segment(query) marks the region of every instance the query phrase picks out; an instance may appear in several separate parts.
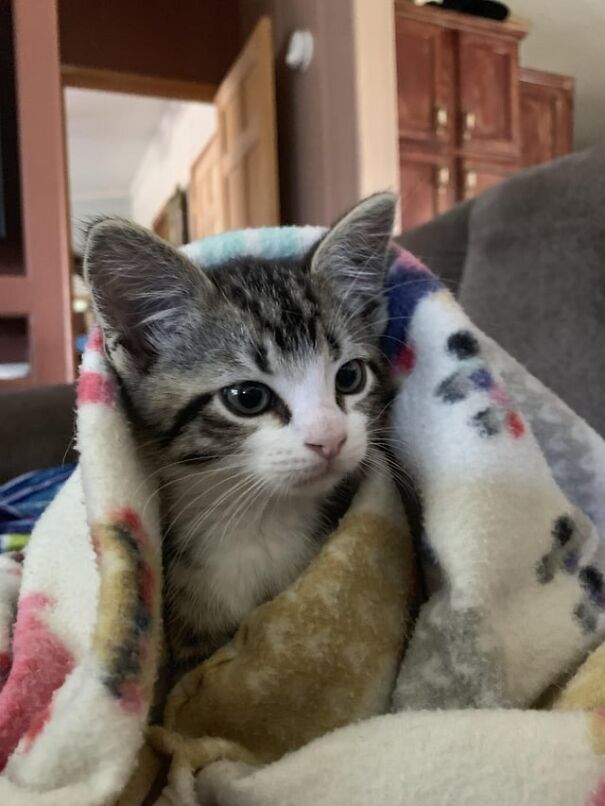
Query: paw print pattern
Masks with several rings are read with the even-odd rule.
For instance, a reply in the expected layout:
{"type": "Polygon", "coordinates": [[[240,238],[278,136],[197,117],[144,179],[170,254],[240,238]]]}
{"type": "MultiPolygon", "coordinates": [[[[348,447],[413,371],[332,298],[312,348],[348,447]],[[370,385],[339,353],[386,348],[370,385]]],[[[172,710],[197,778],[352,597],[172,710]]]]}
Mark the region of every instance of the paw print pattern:
{"type": "Polygon", "coordinates": [[[577,571],[581,548],[583,541],[575,523],[569,515],[565,514],[556,519],[551,532],[553,539],[553,545],[551,551],[543,557],[537,565],[536,572],[539,582],[544,583],[550,582],[554,577],[557,571],[561,570],[571,574],[577,571]]]}
{"type": "Polygon", "coordinates": [[[481,437],[491,437],[505,431],[515,438],[521,437],[526,430],[523,421],[518,413],[510,408],[508,395],[503,387],[498,384],[480,356],[480,346],[478,340],[470,331],[462,330],[449,335],[446,344],[446,349],[449,354],[460,362],[459,367],[451,374],[438,384],[435,393],[444,403],[453,404],[464,400],[473,392],[478,391],[486,393],[490,400],[490,405],[481,410],[470,419],[470,424],[481,437]]]}
{"type": "Polygon", "coordinates": [[[447,342],[447,350],[460,361],[474,357],[479,355],[480,351],[480,347],[478,341],[474,335],[468,331],[457,331],[449,336],[447,342]]]}
{"type": "Polygon", "coordinates": [[[588,565],[582,568],[579,574],[579,581],[585,593],[584,598],[579,602],[574,611],[574,615],[579,621],[584,632],[589,633],[594,632],[597,626],[598,618],[605,608],[605,599],[603,593],[604,584],[603,580],[603,576],[600,570],[593,566],[588,565]]]}
{"type": "Polygon", "coordinates": [[[573,614],[580,624],[582,629],[586,633],[594,632],[597,626],[599,616],[605,609],[604,580],[602,572],[591,564],[578,568],[584,539],[573,519],[567,514],[558,517],[552,528],[553,546],[550,552],[541,559],[536,568],[536,574],[539,582],[543,584],[551,582],[557,572],[562,571],[570,575],[577,574],[578,579],[583,596],[574,609],[573,614]]]}

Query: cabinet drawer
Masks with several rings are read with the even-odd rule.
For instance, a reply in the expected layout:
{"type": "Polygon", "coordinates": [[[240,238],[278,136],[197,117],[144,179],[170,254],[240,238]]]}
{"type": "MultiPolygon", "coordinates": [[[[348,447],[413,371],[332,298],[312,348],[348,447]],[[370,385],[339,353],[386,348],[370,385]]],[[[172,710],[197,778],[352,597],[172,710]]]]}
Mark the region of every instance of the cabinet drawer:
{"type": "Polygon", "coordinates": [[[451,158],[418,151],[409,151],[403,150],[400,154],[401,220],[403,231],[408,230],[420,225],[446,210],[455,203],[457,182],[455,171],[455,161],[451,158]]]}
{"type": "Polygon", "coordinates": [[[459,182],[458,189],[458,199],[463,200],[471,198],[515,173],[520,169],[520,163],[495,163],[476,160],[460,160],[458,175],[459,182]]]}

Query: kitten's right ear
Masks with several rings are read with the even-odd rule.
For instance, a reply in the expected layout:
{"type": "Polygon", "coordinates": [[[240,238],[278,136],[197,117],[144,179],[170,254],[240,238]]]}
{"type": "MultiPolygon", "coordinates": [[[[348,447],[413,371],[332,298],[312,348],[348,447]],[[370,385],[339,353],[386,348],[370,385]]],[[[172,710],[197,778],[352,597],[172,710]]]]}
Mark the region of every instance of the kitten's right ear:
{"type": "Polygon", "coordinates": [[[193,316],[197,307],[198,314],[208,295],[213,293],[213,285],[201,270],[171,246],[143,228],[121,219],[107,218],[96,222],[89,228],[84,258],[84,276],[91,289],[95,310],[108,344],[116,344],[124,348],[138,367],[148,366],[157,353],[165,336],[193,316]]]}

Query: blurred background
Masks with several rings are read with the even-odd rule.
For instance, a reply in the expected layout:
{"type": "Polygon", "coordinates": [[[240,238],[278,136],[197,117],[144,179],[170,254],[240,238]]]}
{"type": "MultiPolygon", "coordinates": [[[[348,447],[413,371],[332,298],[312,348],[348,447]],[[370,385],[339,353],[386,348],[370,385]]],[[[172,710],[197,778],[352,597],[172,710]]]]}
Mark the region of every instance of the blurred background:
{"type": "Polygon", "coordinates": [[[73,382],[81,348],[93,322],[88,295],[80,271],[86,223],[100,215],[114,214],[135,220],[175,245],[229,229],[274,224],[329,224],[362,195],[389,187],[401,196],[399,230],[406,238],[435,218],[522,171],[602,141],[605,116],[604,56],[605,4],[600,0],[511,0],[506,4],[452,0],[425,4],[402,0],[183,0],[103,0],[0,0],[0,390],[73,382]]]}

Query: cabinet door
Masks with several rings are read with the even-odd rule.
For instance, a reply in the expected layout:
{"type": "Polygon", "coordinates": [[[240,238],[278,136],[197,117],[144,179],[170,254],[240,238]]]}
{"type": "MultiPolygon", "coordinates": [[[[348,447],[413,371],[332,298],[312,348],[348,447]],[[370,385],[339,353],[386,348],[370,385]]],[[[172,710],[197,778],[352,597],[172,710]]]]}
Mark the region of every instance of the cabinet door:
{"type": "Polygon", "coordinates": [[[516,41],[462,32],[459,35],[459,78],[460,82],[459,143],[464,153],[494,156],[518,157],[520,153],[518,68],[518,50],[516,41]]]}
{"type": "Polygon", "coordinates": [[[451,143],[454,137],[454,99],[453,86],[454,64],[454,34],[438,25],[396,16],[396,44],[399,132],[399,137],[428,144],[451,143]]]}
{"type": "Polygon", "coordinates": [[[215,99],[217,114],[217,145],[222,187],[220,193],[222,203],[221,226],[226,230],[264,226],[274,226],[280,224],[278,180],[276,112],[275,101],[273,44],[270,18],[262,17],[250,35],[238,57],[220,84],[215,99]]]}
{"type": "Polygon", "coordinates": [[[568,153],[572,150],[573,136],[573,103],[572,90],[564,86],[558,88],[539,84],[532,81],[522,80],[520,84],[521,104],[522,164],[527,167],[545,162],[568,153]]]}
{"type": "Polygon", "coordinates": [[[464,200],[473,197],[518,171],[521,166],[517,163],[508,163],[503,164],[470,160],[462,160],[459,175],[459,199],[464,200]]]}
{"type": "Polygon", "coordinates": [[[409,230],[427,221],[448,209],[455,201],[455,188],[454,163],[452,158],[412,151],[402,151],[400,155],[401,213],[402,230],[409,230]]]}
{"type": "Polygon", "coordinates": [[[218,139],[215,134],[192,165],[189,188],[189,217],[190,239],[194,240],[219,233],[224,231],[221,171],[218,139]]]}

